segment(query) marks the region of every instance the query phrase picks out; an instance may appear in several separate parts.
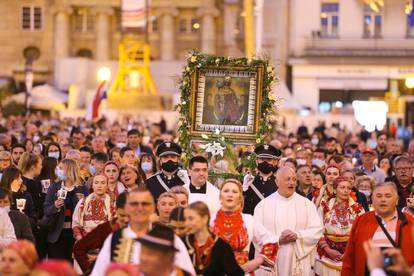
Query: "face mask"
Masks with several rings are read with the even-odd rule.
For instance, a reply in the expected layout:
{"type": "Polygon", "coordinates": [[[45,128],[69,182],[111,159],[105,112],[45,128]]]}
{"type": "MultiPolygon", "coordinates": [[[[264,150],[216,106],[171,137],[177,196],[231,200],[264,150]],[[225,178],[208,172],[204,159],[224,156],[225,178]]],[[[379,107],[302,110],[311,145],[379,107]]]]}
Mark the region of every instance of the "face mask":
{"type": "Polygon", "coordinates": [[[34,135],[33,138],[33,142],[36,143],[40,140],[40,137],[38,135],[34,135]]]}
{"type": "Polygon", "coordinates": [[[178,169],[178,162],[174,162],[170,160],[168,162],[164,163],[161,164],[161,168],[165,171],[170,173],[173,172],[178,169]]]}
{"type": "Polygon", "coordinates": [[[369,196],[370,198],[371,192],[370,191],[360,190],[358,191],[363,194],[368,198],[369,196]]]}
{"type": "Polygon", "coordinates": [[[1,180],[3,173],[0,173],[0,180],[1,180]]]}
{"type": "Polygon", "coordinates": [[[96,173],[96,167],[94,165],[90,164],[89,166],[89,170],[92,175],[95,175],[96,173]]]}
{"type": "Polygon", "coordinates": [[[312,145],[317,145],[319,143],[319,139],[317,138],[312,138],[311,141],[312,145]]]}
{"type": "Polygon", "coordinates": [[[349,145],[351,149],[355,149],[359,147],[358,146],[357,144],[351,144],[349,145]]]}
{"type": "Polygon", "coordinates": [[[64,170],[63,172],[63,169],[56,168],[55,173],[57,177],[60,181],[64,181],[67,179],[67,175],[66,177],[64,170]]]}
{"type": "Polygon", "coordinates": [[[142,163],[141,164],[141,168],[144,172],[152,170],[152,163],[150,162],[144,162],[142,163]]]}
{"type": "Polygon", "coordinates": [[[312,162],[312,164],[318,166],[320,168],[324,167],[326,165],[325,161],[318,159],[313,159],[312,162]]]}
{"type": "Polygon", "coordinates": [[[305,165],[307,163],[306,160],[302,159],[298,159],[296,160],[297,162],[298,167],[300,165],[305,165]]]}
{"type": "Polygon", "coordinates": [[[48,157],[54,158],[58,160],[60,156],[59,152],[49,152],[48,155],[48,157]]]}
{"type": "Polygon", "coordinates": [[[10,213],[10,206],[6,206],[8,207],[4,207],[0,208],[1,209],[8,213],[9,211],[10,213]]]}
{"type": "Polygon", "coordinates": [[[264,174],[268,174],[274,171],[274,167],[270,164],[267,162],[265,161],[258,164],[258,170],[264,174]]]}
{"type": "Polygon", "coordinates": [[[121,149],[127,146],[126,145],[125,143],[117,143],[116,146],[117,147],[121,149]]]}

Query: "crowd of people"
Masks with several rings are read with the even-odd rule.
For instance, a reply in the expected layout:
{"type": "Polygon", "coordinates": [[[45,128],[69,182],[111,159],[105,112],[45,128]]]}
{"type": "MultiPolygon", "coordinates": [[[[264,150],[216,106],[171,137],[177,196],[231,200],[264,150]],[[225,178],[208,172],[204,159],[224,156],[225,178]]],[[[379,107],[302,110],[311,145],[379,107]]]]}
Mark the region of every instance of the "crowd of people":
{"type": "Polygon", "coordinates": [[[127,117],[112,122],[104,118],[92,122],[84,119],[62,119],[55,115],[32,114],[27,116],[0,118],[0,275],[138,275],[154,276],[175,275],[328,275],[412,275],[414,262],[414,139],[405,147],[391,132],[348,131],[337,126],[327,127],[322,123],[312,131],[302,125],[295,134],[276,129],[266,143],[252,147],[235,146],[240,161],[237,165],[239,175],[234,178],[208,178],[219,162],[195,146],[194,155],[184,166],[181,147],[176,143],[177,130],[168,130],[164,121],[151,123],[127,117]],[[255,169],[240,162],[246,155],[255,160],[255,169]]]}

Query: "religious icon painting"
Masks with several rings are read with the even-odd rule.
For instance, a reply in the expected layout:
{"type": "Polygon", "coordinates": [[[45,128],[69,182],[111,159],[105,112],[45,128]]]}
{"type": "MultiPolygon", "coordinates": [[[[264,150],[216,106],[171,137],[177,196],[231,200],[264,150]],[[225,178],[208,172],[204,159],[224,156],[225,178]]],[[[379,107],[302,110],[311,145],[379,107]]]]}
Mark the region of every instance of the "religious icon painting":
{"type": "Polygon", "coordinates": [[[255,141],[259,126],[262,91],[264,70],[264,66],[259,65],[255,67],[240,66],[224,67],[212,67],[198,68],[194,71],[192,76],[190,113],[192,118],[192,122],[190,128],[190,136],[194,141],[201,137],[202,134],[207,134],[219,130],[227,138],[236,143],[250,143],[255,141]]]}

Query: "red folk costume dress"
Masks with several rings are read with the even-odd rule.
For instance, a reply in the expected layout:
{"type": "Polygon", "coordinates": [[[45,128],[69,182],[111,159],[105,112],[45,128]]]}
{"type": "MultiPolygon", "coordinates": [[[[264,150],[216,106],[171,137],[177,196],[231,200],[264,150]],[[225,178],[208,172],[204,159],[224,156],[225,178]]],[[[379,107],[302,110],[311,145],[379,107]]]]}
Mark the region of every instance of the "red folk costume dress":
{"type": "Polygon", "coordinates": [[[330,199],[328,202],[324,200],[321,201],[318,211],[324,223],[324,234],[318,244],[316,261],[315,266],[315,272],[319,275],[334,276],[338,276],[341,274],[342,264],[342,260],[338,261],[333,259],[327,255],[324,249],[326,247],[336,250],[343,255],[347,244],[353,223],[358,216],[364,213],[364,210],[360,204],[355,202],[351,195],[348,204],[344,205],[337,202],[336,198],[330,199]]]}
{"type": "Polygon", "coordinates": [[[98,196],[94,193],[93,193],[78,202],[74,211],[73,218],[72,226],[73,232],[75,239],[79,239],[83,237],[90,232],[96,227],[101,224],[111,220],[115,211],[113,203],[110,196],[107,194],[101,197],[98,196]]]}
{"type": "Polygon", "coordinates": [[[241,266],[249,261],[248,255],[251,242],[260,250],[259,256],[260,254],[266,260],[262,267],[271,270],[274,268],[276,258],[278,249],[278,240],[273,236],[259,223],[255,222],[253,216],[247,214],[243,214],[241,211],[229,212],[225,212],[220,209],[212,220],[212,231],[219,237],[228,243],[233,250],[237,263],[241,266]]]}

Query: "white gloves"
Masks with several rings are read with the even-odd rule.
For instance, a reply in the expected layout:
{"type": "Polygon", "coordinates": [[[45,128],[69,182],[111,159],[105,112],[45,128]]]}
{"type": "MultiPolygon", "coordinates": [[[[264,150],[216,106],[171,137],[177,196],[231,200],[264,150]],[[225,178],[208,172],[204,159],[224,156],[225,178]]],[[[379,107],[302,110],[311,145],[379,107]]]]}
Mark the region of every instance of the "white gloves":
{"type": "Polygon", "coordinates": [[[254,177],[251,173],[247,173],[244,177],[243,184],[242,189],[243,187],[243,192],[247,190],[252,183],[253,183],[254,177]]]}
{"type": "Polygon", "coordinates": [[[183,181],[185,185],[189,185],[190,184],[190,180],[187,170],[182,169],[177,172],[177,176],[183,181]]]}

